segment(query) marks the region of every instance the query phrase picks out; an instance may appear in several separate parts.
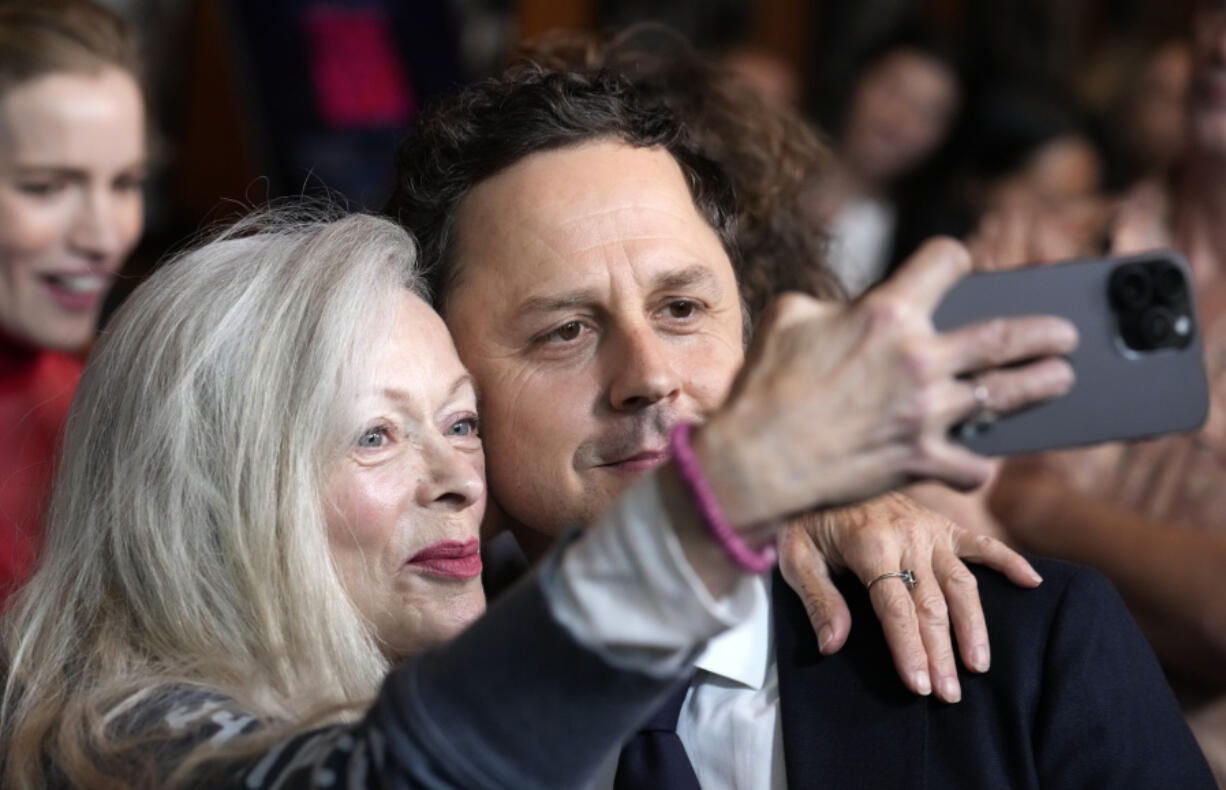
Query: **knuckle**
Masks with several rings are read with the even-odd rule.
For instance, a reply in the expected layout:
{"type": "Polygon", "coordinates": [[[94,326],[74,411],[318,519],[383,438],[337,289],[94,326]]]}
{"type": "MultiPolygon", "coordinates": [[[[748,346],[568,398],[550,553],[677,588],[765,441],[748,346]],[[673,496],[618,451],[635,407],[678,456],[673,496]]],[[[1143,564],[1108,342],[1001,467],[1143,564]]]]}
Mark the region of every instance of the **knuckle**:
{"type": "Polygon", "coordinates": [[[883,601],[881,610],[884,619],[895,621],[899,621],[909,619],[912,615],[914,611],[914,605],[910,598],[899,593],[890,595],[883,601]]]}
{"type": "Polygon", "coordinates": [[[1009,402],[1015,397],[1016,387],[1015,382],[1011,381],[1008,374],[988,373],[977,377],[974,383],[985,388],[988,394],[987,408],[995,410],[1007,410],[1009,402]]]}
{"type": "Polygon", "coordinates": [[[978,332],[978,342],[996,356],[1007,352],[1014,337],[1014,325],[1006,319],[1000,318],[993,318],[983,323],[978,332]]]}
{"type": "Polygon", "coordinates": [[[906,324],[911,308],[905,301],[895,296],[876,292],[865,298],[862,308],[865,312],[869,333],[873,335],[894,335],[898,329],[906,324]]]}
{"type": "Polygon", "coordinates": [[[902,401],[901,414],[903,425],[911,431],[911,435],[921,437],[924,452],[935,455],[939,450],[938,437],[943,437],[951,417],[950,410],[953,405],[949,388],[935,383],[918,388],[902,401]]]}
{"type": "Polygon", "coordinates": [[[941,472],[941,450],[939,438],[925,433],[914,443],[912,451],[912,461],[914,468],[929,474],[941,472]]]}
{"type": "Polygon", "coordinates": [[[975,533],[973,539],[977,550],[982,554],[986,554],[993,551],[999,546],[1004,545],[994,537],[980,533],[975,533]]]}
{"type": "Polygon", "coordinates": [[[901,343],[899,349],[899,362],[901,367],[913,381],[925,383],[933,381],[940,376],[941,361],[938,348],[934,344],[916,340],[912,340],[901,343]]]}
{"type": "Polygon", "coordinates": [[[923,544],[927,531],[922,519],[912,516],[906,516],[896,519],[895,525],[903,543],[911,547],[923,544]]]}
{"type": "Polygon", "coordinates": [[[946,236],[938,236],[926,241],[920,249],[917,254],[933,260],[939,261],[956,272],[966,273],[972,270],[972,259],[969,251],[963,243],[952,237],[946,236]]]}
{"type": "Polygon", "coordinates": [[[950,574],[947,583],[955,592],[965,595],[977,594],[978,590],[978,581],[974,574],[964,567],[959,567],[950,574]]]}
{"type": "Polygon", "coordinates": [[[927,424],[928,416],[932,411],[931,396],[922,391],[918,391],[901,403],[898,414],[898,421],[901,429],[909,436],[921,434],[927,424]]]}
{"type": "Polygon", "coordinates": [[[825,600],[819,596],[809,595],[804,595],[802,598],[802,603],[808,617],[811,621],[824,622],[827,620],[826,613],[827,609],[825,600]]]}
{"type": "Polygon", "coordinates": [[[819,560],[808,537],[803,531],[781,534],[778,543],[778,559],[781,572],[790,583],[797,582],[792,586],[811,586],[808,581],[812,576],[812,569],[817,565],[819,560]]]}
{"type": "Polygon", "coordinates": [[[915,607],[921,618],[930,621],[944,621],[948,616],[948,608],[944,596],[934,593],[916,596],[915,607]]]}
{"type": "MultiPolygon", "coordinates": [[[[856,537],[857,546],[853,555],[848,557],[849,562],[854,561],[858,564],[864,564],[873,563],[888,552],[893,546],[892,536],[888,534],[886,530],[878,529],[867,529],[856,537]]],[[[866,569],[872,571],[872,567],[866,569]]]]}

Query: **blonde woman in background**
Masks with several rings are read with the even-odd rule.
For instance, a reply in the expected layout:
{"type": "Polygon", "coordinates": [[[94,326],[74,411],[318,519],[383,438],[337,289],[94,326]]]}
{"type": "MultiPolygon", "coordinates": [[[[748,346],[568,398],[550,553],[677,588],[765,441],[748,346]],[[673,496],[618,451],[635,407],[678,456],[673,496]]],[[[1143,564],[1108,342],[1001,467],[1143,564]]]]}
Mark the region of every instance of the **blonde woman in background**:
{"type": "Polygon", "coordinates": [[[94,337],[102,302],[122,264],[141,234],[146,151],[144,102],[138,85],[134,43],[119,18],[87,0],[0,1],[0,601],[26,578],[39,542],[45,500],[54,468],[54,452],[82,366],[79,356],[94,337]]]}

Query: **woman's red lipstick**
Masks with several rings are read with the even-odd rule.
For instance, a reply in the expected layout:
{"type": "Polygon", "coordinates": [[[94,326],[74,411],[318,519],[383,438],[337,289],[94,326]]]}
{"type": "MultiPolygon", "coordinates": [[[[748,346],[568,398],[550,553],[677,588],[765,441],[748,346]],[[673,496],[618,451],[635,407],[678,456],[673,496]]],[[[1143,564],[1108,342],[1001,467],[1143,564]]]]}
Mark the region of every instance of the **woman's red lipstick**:
{"type": "Polygon", "coordinates": [[[479,576],[482,570],[482,563],[479,551],[479,541],[474,538],[467,541],[443,541],[432,545],[421,551],[408,560],[408,564],[416,566],[435,574],[461,579],[469,579],[479,576]]]}

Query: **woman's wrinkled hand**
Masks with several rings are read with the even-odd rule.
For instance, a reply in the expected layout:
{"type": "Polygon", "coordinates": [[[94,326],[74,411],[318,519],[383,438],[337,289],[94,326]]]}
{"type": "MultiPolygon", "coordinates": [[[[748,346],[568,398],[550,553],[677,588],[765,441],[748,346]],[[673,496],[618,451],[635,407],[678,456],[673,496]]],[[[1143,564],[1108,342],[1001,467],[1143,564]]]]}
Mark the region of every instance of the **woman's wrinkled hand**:
{"type": "Polygon", "coordinates": [[[860,501],[916,480],[937,480],[963,490],[982,484],[991,473],[991,463],[951,440],[950,429],[982,409],[1005,413],[1066,392],[1074,381],[1071,367],[1058,356],[1073,350],[1078,339],[1072,324],[1054,317],[1027,317],[993,320],[938,334],[930,317],[943,296],[971,268],[967,251],[955,241],[940,238],[924,245],[897,274],[853,304],[833,304],[790,293],[777,300],[763,319],[743,367],[725,403],[695,435],[694,449],[731,524],[745,526],[808,510],[860,501]]]}
{"type": "Polygon", "coordinates": [[[891,493],[855,506],[818,511],[793,520],[780,535],[780,569],[786,581],[800,597],[816,633],[822,654],[832,654],[842,647],[852,626],[849,608],[831,578],[838,570],[850,569],[866,586],[883,574],[906,569],[913,570],[917,583],[913,590],[895,577],[873,584],[869,593],[903,684],[919,695],[934,692],[946,703],[961,699],[950,629],[952,625],[963,665],[978,673],[989,669],[991,652],[976,580],[963,561],[978,562],[1001,572],[1019,586],[1034,587],[1042,581],[1027,561],[997,539],[965,530],[935,511],[925,508],[903,494],[891,493]]]}

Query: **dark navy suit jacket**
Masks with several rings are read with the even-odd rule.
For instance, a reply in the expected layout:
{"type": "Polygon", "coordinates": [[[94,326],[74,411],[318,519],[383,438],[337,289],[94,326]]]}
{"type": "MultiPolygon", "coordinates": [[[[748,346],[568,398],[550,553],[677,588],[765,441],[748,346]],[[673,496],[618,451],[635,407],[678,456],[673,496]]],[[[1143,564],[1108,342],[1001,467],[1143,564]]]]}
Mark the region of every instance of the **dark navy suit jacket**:
{"type": "Polygon", "coordinates": [[[834,656],[822,657],[801,602],[776,573],[773,600],[784,749],[789,790],[825,788],[1215,788],[1214,781],[1151,650],[1112,586],[1097,572],[1063,563],[1037,560],[1033,564],[1046,581],[1036,590],[1020,589],[995,572],[971,566],[978,580],[992,648],[991,670],[983,676],[959,670],[964,699],[953,706],[912,694],[901,684],[863,584],[850,575],[838,581],[854,621],[848,643],[834,656]]]}

